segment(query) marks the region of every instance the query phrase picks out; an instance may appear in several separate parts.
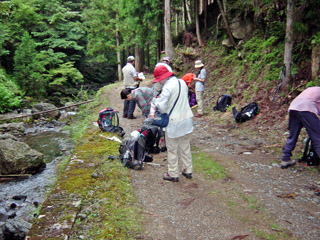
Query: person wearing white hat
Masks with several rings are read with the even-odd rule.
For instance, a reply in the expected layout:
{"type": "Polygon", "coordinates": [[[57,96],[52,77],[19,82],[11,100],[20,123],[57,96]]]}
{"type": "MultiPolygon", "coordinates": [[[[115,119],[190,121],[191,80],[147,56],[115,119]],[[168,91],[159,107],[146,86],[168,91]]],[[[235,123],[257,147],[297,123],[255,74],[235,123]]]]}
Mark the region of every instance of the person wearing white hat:
{"type": "MultiPolygon", "coordinates": [[[[142,79],[138,77],[138,73],[135,68],[134,66],[134,62],[135,60],[134,56],[129,56],[127,59],[127,64],[122,68],[123,78],[124,85],[125,89],[135,89],[139,86],[141,80],[142,82],[142,79]]],[[[133,119],[137,118],[133,115],[135,108],[136,104],[136,100],[125,100],[124,102],[123,115],[124,118],[133,119]]]]}
{"type": "Polygon", "coordinates": [[[196,60],[195,63],[195,67],[198,71],[196,74],[196,78],[194,78],[195,84],[196,98],[198,107],[196,116],[194,117],[202,117],[204,112],[203,107],[203,98],[204,88],[204,84],[206,80],[207,75],[206,70],[204,67],[204,65],[201,60],[196,60]]]}

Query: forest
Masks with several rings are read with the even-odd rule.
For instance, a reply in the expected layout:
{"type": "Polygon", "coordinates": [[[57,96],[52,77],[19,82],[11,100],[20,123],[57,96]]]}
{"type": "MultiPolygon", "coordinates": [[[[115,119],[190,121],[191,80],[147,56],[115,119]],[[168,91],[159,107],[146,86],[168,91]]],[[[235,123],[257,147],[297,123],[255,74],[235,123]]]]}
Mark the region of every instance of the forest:
{"type": "Polygon", "coordinates": [[[121,80],[121,69],[128,55],[135,55],[137,71],[151,71],[163,52],[173,58],[175,68],[183,72],[185,60],[180,57],[192,54],[193,49],[222,49],[224,58],[232,62],[241,59],[241,71],[246,73],[246,78],[253,82],[258,76],[275,88],[279,94],[285,93],[297,86],[310,86],[319,84],[320,40],[320,0],[286,0],[166,0],[162,1],[144,0],[74,0],[70,1],[54,0],[17,0],[5,1],[1,0],[0,5],[0,113],[22,108],[36,101],[45,99],[57,105],[62,105],[70,99],[82,100],[88,97],[88,91],[117,80],[121,80]]]}

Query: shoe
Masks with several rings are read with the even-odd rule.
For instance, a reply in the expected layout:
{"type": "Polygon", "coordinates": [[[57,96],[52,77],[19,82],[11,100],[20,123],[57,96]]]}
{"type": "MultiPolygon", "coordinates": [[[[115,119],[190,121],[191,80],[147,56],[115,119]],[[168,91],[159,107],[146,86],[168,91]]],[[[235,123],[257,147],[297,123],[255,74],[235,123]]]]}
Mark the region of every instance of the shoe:
{"type": "Polygon", "coordinates": [[[131,119],[136,119],[136,117],[134,116],[129,116],[126,118],[131,119]]]}
{"type": "Polygon", "coordinates": [[[128,116],[125,114],[122,115],[123,118],[127,118],[128,116]]]}
{"type": "Polygon", "coordinates": [[[282,160],[280,164],[280,167],[283,169],[293,166],[297,163],[296,162],[295,160],[285,161],[282,160]]]}
{"type": "Polygon", "coordinates": [[[177,177],[172,177],[167,173],[165,173],[163,177],[163,180],[175,182],[179,182],[179,178],[177,177]]]}
{"type": "Polygon", "coordinates": [[[182,175],[188,179],[192,179],[192,173],[187,173],[183,171],[182,170],[182,175]]]}
{"type": "Polygon", "coordinates": [[[195,117],[199,118],[203,116],[203,114],[196,114],[195,117]]]}

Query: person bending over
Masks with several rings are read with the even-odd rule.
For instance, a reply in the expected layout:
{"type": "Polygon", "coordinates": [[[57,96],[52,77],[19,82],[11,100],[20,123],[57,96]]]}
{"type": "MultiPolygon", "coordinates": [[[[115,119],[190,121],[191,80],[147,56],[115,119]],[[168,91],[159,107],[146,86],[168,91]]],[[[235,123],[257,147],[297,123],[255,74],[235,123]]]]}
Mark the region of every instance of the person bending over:
{"type": "Polygon", "coordinates": [[[291,159],[292,153],[296,145],[302,127],[305,127],[306,130],[310,138],[311,138],[312,144],[319,157],[320,155],[320,121],[319,117],[320,113],[320,87],[309,87],[297,96],[291,103],[288,110],[289,112],[289,122],[288,126],[289,130],[289,135],[287,139],[286,143],[283,148],[283,153],[280,164],[281,168],[286,168],[295,165],[296,161],[291,159]]]}
{"type": "Polygon", "coordinates": [[[135,101],[140,109],[141,109],[143,115],[147,118],[149,115],[151,103],[152,99],[157,96],[157,92],[154,89],[146,87],[138,87],[140,88],[133,89],[129,89],[127,88],[122,90],[120,94],[121,98],[122,99],[131,101],[135,101]]]}

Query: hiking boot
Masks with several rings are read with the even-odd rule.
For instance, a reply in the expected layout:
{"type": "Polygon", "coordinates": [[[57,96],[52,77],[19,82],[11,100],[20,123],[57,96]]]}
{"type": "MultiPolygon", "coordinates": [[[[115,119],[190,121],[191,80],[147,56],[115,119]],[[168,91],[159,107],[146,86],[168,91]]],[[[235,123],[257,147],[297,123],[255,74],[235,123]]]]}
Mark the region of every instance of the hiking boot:
{"type": "Polygon", "coordinates": [[[182,174],[185,178],[190,179],[192,179],[192,173],[187,173],[183,171],[182,170],[182,174]]]}
{"type": "Polygon", "coordinates": [[[282,160],[280,164],[280,167],[283,169],[293,166],[297,163],[296,162],[295,160],[291,160],[287,161],[282,160]]]}
{"type": "Polygon", "coordinates": [[[126,118],[131,119],[136,119],[136,117],[132,115],[133,116],[129,116],[126,118]]]}
{"type": "Polygon", "coordinates": [[[163,177],[163,180],[175,182],[179,182],[179,178],[177,177],[172,177],[167,173],[165,173],[163,177]]]}
{"type": "Polygon", "coordinates": [[[127,118],[128,116],[125,114],[122,115],[123,118],[127,118]]]}

